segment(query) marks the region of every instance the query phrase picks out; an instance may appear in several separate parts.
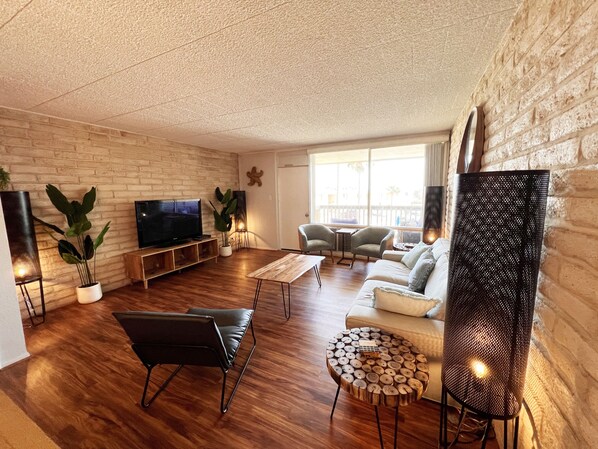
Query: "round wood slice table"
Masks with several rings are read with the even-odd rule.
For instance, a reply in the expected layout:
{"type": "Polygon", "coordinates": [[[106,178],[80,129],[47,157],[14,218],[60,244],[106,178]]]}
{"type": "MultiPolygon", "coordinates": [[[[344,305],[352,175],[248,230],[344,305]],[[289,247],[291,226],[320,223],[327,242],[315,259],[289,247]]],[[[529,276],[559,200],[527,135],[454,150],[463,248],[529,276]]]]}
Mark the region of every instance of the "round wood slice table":
{"type": "Polygon", "coordinates": [[[328,371],[338,386],[331,414],[332,419],[339,393],[341,388],[360,400],[375,406],[376,417],[381,449],[383,443],[377,406],[395,407],[394,447],[397,448],[398,418],[398,408],[420,399],[427,388],[429,379],[429,369],[426,356],[409,341],[398,335],[373,327],[360,327],[341,331],[328,341],[326,356],[328,371]],[[374,341],[379,351],[379,357],[363,355],[359,350],[359,340],[374,341]]]}

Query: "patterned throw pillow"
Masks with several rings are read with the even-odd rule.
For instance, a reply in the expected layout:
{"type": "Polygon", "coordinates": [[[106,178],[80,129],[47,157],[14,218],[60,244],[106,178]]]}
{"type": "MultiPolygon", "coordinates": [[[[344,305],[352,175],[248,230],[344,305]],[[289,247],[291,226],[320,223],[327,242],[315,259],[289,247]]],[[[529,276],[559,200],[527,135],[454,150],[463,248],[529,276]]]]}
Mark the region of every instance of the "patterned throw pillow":
{"type": "Polygon", "coordinates": [[[421,255],[409,275],[408,282],[409,289],[416,292],[423,292],[425,288],[428,278],[433,270],[436,263],[431,249],[429,249],[421,255]]]}

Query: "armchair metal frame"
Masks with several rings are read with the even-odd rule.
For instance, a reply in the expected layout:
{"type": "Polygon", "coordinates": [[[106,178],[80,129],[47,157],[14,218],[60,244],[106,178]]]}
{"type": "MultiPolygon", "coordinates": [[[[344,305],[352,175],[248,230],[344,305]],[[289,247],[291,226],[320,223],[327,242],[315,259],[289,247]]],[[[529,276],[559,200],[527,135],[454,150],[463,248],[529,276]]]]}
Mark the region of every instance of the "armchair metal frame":
{"type": "MultiPolygon", "coordinates": [[[[254,311],[250,311],[249,323],[244,330],[240,340],[231,357],[227,352],[214,317],[209,315],[199,315],[192,313],[192,309],[187,313],[125,312],[114,312],[113,314],[132,341],[132,348],[147,371],[146,377],[140,403],[143,408],[148,408],[185,365],[212,366],[219,366],[223,374],[220,408],[221,413],[226,413],[233,399],[255,349],[257,343],[252,320],[254,311]],[[160,322],[180,327],[186,325],[190,327],[195,326],[207,332],[208,340],[212,339],[217,345],[204,344],[160,343],[152,341],[143,342],[144,337],[148,337],[147,333],[139,331],[138,325],[145,321],[148,326],[147,330],[151,330],[151,323],[160,322]],[[225,401],[226,386],[229,369],[234,366],[238,350],[248,328],[251,328],[253,344],[228,399],[225,401]],[[152,371],[157,365],[174,364],[178,365],[152,396],[146,401],[152,371]]],[[[196,340],[199,333],[190,336],[191,341],[196,340]]],[[[231,312],[238,311],[232,308],[231,312]]],[[[211,309],[199,309],[207,311],[211,309]]]]}

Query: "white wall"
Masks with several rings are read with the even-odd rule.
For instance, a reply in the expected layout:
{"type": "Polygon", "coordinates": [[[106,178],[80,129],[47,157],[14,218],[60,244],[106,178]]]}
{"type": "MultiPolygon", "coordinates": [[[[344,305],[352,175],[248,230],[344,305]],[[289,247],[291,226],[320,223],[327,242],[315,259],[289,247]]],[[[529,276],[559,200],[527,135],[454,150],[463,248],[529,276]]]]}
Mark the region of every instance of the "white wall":
{"type": "Polygon", "coordinates": [[[0,369],[12,364],[29,356],[26,348],[19,306],[15,288],[15,281],[13,273],[11,259],[5,225],[3,211],[0,203],[0,369]]]}
{"type": "Polygon", "coordinates": [[[250,237],[250,246],[254,248],[275,250],[280,248],[278,232],[277,193],[277,176],[276,153],[246,154],[240,154],[238,159],[239,169],[239,188],[246,191],[247,211],[247,225],[250,237]],[[255,166],[258,172],[262,169],[264,173],[261,178],[262,184],[261,188],[256,184],[248,186],[249,179],[246,174],[255,166]]]}

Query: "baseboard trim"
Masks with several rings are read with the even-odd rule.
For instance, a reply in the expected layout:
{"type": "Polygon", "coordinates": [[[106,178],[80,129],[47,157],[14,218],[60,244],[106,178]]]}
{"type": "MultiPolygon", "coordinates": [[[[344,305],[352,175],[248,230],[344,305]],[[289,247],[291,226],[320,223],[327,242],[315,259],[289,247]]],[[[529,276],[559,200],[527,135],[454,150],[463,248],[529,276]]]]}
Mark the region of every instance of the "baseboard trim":
{"type": "Polygon", "coordinates": [[[30,355],[28,352],[24,352],[18,356],[8,360],[9,361],[4,361],[0,362],[0,370],[30,357],[30,355]]]}

